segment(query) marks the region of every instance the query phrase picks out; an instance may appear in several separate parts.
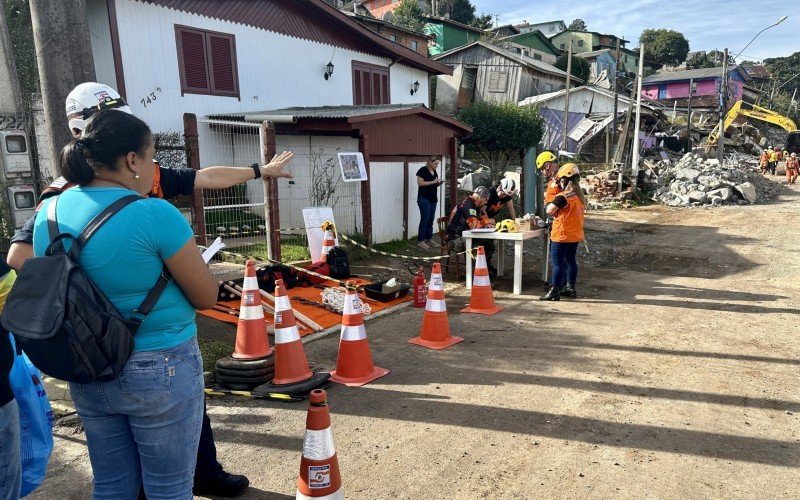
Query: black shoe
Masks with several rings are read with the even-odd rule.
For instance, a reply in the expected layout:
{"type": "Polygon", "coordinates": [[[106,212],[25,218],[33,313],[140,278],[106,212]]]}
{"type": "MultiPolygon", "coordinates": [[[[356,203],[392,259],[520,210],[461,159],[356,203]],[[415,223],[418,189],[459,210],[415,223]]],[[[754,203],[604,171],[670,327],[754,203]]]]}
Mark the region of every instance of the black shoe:
{"type": "Polygon", "coordinates": [[[544,301],[560,301],[560,292],[558,288],[553,286],[549,290],[546,295],[540,297],[539,300],[544,301]]]}
{"type": "Polygon", "coordinates": [[[568,298],[575,298],[577,297],[576,290],[573,284],[567,284],[561,291],[561,295],[568,298]]]}
{"type": "Polygon", "coordinates": [[[195,482],[193,489],[194,495],[226,497],[236,497],[242,495],[249,486],[249,481],[247,477],[242,475],[234,475],[223,471],[217,478],[206,482],[195,482]]]}

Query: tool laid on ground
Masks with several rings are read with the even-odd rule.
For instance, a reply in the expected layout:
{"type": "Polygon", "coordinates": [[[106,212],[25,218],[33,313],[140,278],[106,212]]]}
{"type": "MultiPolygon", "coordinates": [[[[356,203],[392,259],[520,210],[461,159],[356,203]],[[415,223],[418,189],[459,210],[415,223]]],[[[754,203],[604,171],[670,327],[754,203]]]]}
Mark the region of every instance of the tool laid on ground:
{"type": "Polygon", "coordinates": [[[238,316],[240,312],[238,309],[234,309],[227,306],[220,304],[214,305],[211,309],[229,314],[238,316]]]}
{"type": "Polygon", "coordinates": [[[300,303],[301,304],[319,308],[331,312],[335,312],[329,307],[325,304],[321,302],[314,301],[303,297],[294,297],[291,299],[300,303]]]}
{"type": "Polygon", "coordinates": [[[220,388],[206,388],[204,391],[206,395],[217,396],[223,396],[227,395],[242,396],[257,399],[264,399],[285,402],[300,402],[309,398],[306,396],[302,396],[271,392],[263,391],[265,392],[258,391],[258,388],[252,391],[248,391],[232,390],[220,388]]]}

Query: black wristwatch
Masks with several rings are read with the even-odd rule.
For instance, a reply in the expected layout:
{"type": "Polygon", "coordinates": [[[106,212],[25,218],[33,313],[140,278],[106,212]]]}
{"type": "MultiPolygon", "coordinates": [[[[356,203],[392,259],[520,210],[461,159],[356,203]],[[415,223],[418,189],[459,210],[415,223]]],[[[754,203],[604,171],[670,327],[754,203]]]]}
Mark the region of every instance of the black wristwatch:
{"type": "Polygon", "coordinates": [[[255,175],[254,179],[258,179],[262,177],[261,173],[260,166],[258,163],[254,163],[249,166],[254,170],[255,175]]]}

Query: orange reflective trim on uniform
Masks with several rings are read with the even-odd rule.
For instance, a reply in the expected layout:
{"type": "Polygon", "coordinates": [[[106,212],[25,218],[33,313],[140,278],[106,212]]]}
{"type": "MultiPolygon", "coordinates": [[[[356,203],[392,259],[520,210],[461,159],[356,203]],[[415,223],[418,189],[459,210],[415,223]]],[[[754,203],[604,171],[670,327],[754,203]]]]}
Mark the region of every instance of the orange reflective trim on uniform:
{"type": "Polygon", "coordinates": [[[154,161],[155,172],[153,180],[153,185],[151,190],[147,195],[151,197],[163,198],[163,192],[161,188],[160,181],[160,165],[154,161]]]}
{"type": "Polygon", "coordinates": [[[552,203],[556,196],[561,193],[561,189],[556,180],[552,179],[547,183],[544,198],[544,203],[547,204],[552,203]]]}
{"type": "Polygon", "coordinates": [[[570,192],[563,195],[567,201],[567,206],[559,209],[553,221],[550,240],[561,243],[581,242],[584,238],[584,216],[585,208],[579,197],[574,192],[570,192]]]}

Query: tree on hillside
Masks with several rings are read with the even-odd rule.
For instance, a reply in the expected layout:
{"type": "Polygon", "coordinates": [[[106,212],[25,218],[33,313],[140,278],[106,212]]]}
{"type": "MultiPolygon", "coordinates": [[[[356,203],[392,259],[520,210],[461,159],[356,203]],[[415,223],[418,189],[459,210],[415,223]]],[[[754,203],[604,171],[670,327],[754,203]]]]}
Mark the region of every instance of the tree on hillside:
{"type": "MultiPolygon", "coordinates": [[[[578,57],[573,54],[571,71],[573,76],[580,79],[585,82],[590,78],[591,70],[591,64],[585,59],[578,57]]],[[[565,52],[558,57],[554,66],[559,69],[566,72],[568,64],[568,54],[565,52]]]]}
{"type": "Polygon", "coordinates": [[[536,105],[520,106],[511,102],[502,103],[476,102],[462,109],[458,116],[460,120],[474,128],[470,137],[464,141],[466,146],[477,154],[490,165],[493,180],[499,179],[511,161],[517,158],[520,152],[528,149],[539,143],[544,133],[544,122],[536,105]]]}
{"type": "Polygon", "coordinates": [[[644,44],[645,48],[645,58],[644,65],[650,69],[656,70],[665,65],[677,66],[685,61],[689,51],[689,43],[683,34],[674,30],[662,29],[645,29],[639,37],[640,44],[644,44]]]}
{"type": "Polygon", "coordinates": [[[584,20],[583,20],[579,18],[574,20],[573,20],[568,27],[568,29],[572,30],[583,31],[587,31],[587,26],[584,20]]]}
{"type": "Polygon", "coordinates": [[[764,60],[764,64],[767,68],[771,75],[771,80],[770,85],[767,90],[770,90],[774,87],[786,92],[791,96],[797,88],[800,95],[800,76],[794,77],[800,73],[800,52],[796,52],[788,57],[769,58],[764,60]]]}
{"type": "Polygon", "coordinates": [[[490,14],[476,14],[476,8],[470,0],[439,0],[437,3],[437,15],[445,17],[445,16],[454,21],[484,29],[492,28],[493,23],[493,16],[490,14]]]}
{"type": "Polygon", "coordinates": [[[394,11],[392,19],[392,23],[404,28],[417,31],[422,31],[424,24],[422,18],[424,13],[416,0],[401,0],[400,4],[394,11]]]}
{"type": "MultiPolygon", "coordinates": [[[[724,52],[715,49],[707,52],[703,51],[694,53],[686,62],[687,64],[687,69],[700,69],[717,67],[721,67],[723,64],[724,56],[724,52]]],[[[735,64],[731,55],[729,53],[729,65],[733,66],[735,64]]]]}

